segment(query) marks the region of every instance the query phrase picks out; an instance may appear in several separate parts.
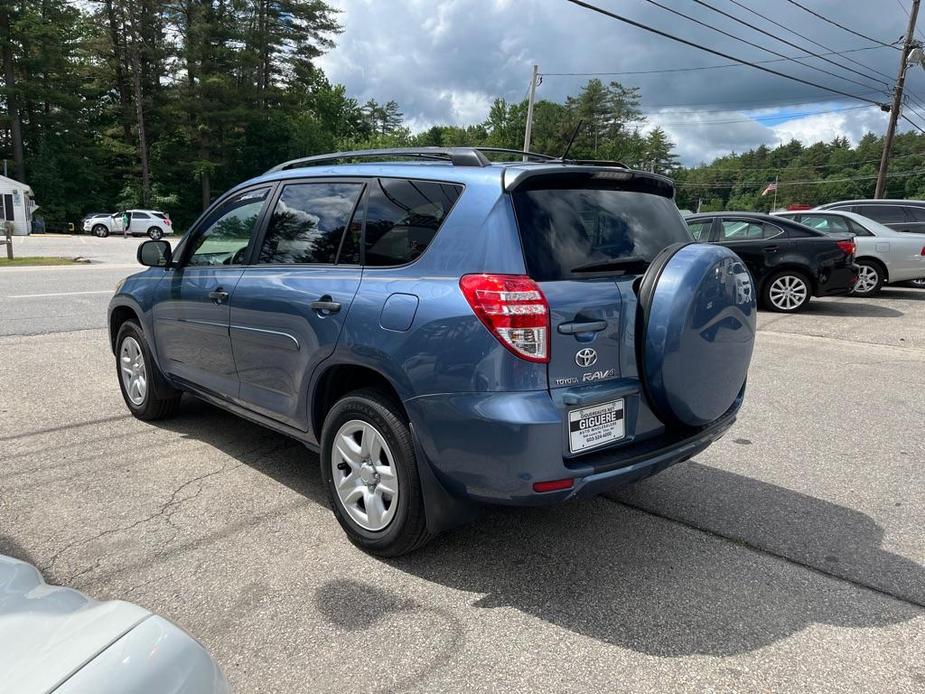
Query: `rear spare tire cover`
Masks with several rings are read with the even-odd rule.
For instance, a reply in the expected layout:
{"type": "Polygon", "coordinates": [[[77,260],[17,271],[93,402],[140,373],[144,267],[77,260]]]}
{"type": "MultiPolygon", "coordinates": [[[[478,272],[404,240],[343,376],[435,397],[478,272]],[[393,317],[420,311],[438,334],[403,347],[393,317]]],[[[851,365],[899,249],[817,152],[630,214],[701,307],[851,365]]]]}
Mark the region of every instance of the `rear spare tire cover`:
{"type": "Polygon", "coordinates": [[[730,409],[743,389],[753,349],[756,329],[756,298],[751,276],[739,257],[723,246],[693,243],[669,247],[653,261],[640,285],[641,333],[640,338],[641,372],[646,393],[657,415],[668,424],[697,427],[715,421],[730,409]]]}

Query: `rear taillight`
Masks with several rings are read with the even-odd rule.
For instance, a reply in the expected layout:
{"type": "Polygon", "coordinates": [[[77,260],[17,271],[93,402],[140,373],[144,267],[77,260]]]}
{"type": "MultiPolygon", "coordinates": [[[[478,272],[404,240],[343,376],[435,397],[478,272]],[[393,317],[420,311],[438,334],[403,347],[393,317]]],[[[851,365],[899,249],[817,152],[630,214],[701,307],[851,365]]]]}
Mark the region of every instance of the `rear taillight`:
{"type": "Polygon", "coordinates": [[[476,315],[504,346],[518,357],[532,362],[549,363],[549,308],[545,297],[536,282],[527,276],[509,275],[477,274],[463,276],[460,280],[460,288],[476,315]]]}
{"type": "Polygon", "coordinates": [[[170,226],[171,224],[171,220],[168,218],[166,218],[165,217],[164,222],[167,226],[170,226]]]}
{"type": "Polygon", "coordinates": [[[848,256],[854,255],[856,251],[856,244],[854,240],[840,240],[836,242],[837,246],[848,256]]]}
{"type": "Polygon", "coordinates": [[[924,245],[921,251],[921,256],[925,256],[925,247],[924,245]]]}

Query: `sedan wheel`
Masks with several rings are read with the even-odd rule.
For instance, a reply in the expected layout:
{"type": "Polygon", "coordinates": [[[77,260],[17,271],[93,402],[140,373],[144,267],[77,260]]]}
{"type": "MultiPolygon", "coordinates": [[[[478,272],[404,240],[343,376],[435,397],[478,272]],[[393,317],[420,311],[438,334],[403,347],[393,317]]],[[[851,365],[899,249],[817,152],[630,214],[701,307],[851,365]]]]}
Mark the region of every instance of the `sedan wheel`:
{"type": "Polygon", "coordinates": [[[912,280],[911,283],[914,286],[920,288],[925,288],[925,278],[919,278],[921,279],[912,280]]]}
{"type": "Polygon", "coordinates": [[[802,277],[791,274],[782,274],[772,280],[768,288],[767,297],[769,302],[773,308],[779,311],[792,312],[800,309],[809,300],[809,287],[802,277]]]}
{"type": "Polygon", "coordinates": [[[881,284],[880,274],[877,268],[871,264],[859,263],[859,274],[858,279],[852,291],[856,295],[869,295],[874,293],[880,288],[881,284]]]}
{"type": "Polygon", "coordinates": [[[123,384],[126,395],[133,404],[139,407],[144,404],[148,388],[148,382],[144,358],[140,345],[134,337],[128,336],[122,340],[120,351],[120,367],[123,384]]]}
{"type": "Polygon", "coordinates": [[[343,424],[335,435],[331,453],[331,472],[338,500],[351,519],[361,527],[372,532],[383,531],[392,520],[398,507],[399,486],[398,481],[398,471],[390,448],[383,435],[369,423],[354,419],[343,424]]]}

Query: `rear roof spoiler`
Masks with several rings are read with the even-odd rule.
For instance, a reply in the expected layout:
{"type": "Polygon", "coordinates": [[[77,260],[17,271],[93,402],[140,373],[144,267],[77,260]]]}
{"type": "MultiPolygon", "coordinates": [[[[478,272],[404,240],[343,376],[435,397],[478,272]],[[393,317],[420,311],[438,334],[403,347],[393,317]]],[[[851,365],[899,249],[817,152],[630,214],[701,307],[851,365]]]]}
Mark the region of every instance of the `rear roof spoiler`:
{"type": "Polygon", "coordinates": [[[577,183],[583,183],[592,187],[611,188],[656,194],[670,199],[674,197],[675,189],[672,180],[665,176],[653,173],[622,168],[587,165],[579,166],[570,165],[562,166],[534,166],[527,167],[510,167],[504,170],[503,186],[505,191],[512,192],[519,190],[561,188],[574,188],[577,183]]]}

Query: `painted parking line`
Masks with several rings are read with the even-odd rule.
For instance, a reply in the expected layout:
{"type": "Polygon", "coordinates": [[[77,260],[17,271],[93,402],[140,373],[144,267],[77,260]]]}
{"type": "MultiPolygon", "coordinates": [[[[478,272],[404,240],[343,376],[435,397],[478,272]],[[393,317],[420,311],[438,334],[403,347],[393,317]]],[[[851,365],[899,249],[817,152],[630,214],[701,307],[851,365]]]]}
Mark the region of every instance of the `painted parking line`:
{"type": "Polygon", "coordinates": [[[106,290],[78,291],[66,292],[44,293],[13,295],[9,295],[4,298],[11,299],[18,299],[67,296],[78,295],[113,294],[114,293],[112,289],[106,290]]]}

